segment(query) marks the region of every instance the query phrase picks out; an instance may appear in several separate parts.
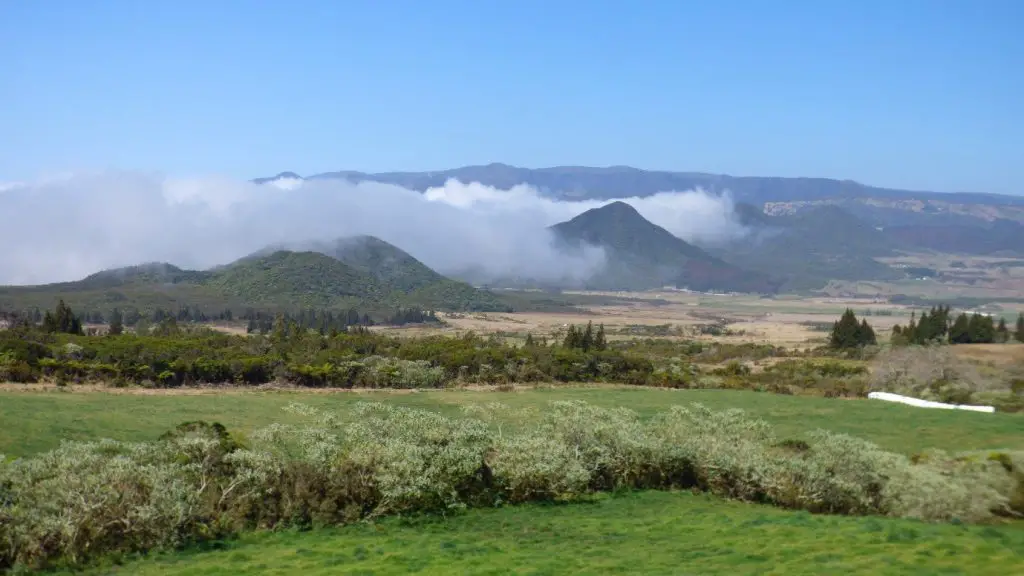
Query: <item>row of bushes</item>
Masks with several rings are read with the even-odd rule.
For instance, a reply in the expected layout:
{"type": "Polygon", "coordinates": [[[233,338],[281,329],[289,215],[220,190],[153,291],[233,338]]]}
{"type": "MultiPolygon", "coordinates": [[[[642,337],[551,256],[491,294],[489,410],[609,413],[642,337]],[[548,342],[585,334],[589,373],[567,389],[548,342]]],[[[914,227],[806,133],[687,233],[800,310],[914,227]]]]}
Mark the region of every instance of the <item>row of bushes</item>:
{"type": "MultiPolygon", "coordinates": [[[[578,382],[614,381],[634,384],[681,385],[664,372],[657,373],[653,360],[644,354],[620,350],[585,350],[557,345],[514,346],[494,339],[470,335],[458,338],[436,337],[404,339],[364,331],[327,336],[295,330],[285,337],[267,336],[241,337],[200,330],[164,336],[80,336],[23,330],[0,332],[0,380],[30,382],[45,378],[63,381],[107,381],[171,386],[198,383],[259,384],[279,380],[314,386],[390,386],[394,378],[369,375],[379,363],[386,371],[406,373],[419,382],[420,372],[427,370],[426,380],[432,387],[457,380],[491,383],[547,381],[578,382]],[[384,365],[379,357],[390,359],[384,365]]],[[[403,387],[412,386],[412,382],[397,382],[403,387]]]]}
{"type": "Polygon", "coordinates": [[[958,459],[938,452],[914,461],[852,437],[819,431],[808,441],[780,441],[765,422],[747,418],[739,411],[714,412],[700,406],[671,408],[645,421],[627,409],[601,409],[580,401],[554,402],[536,425],[510,431],[499,424],[517,416],[499,404],[469,407],[464,417],[450,418],[431,412],[376,403],[361,403],[344,417],[294,405],[311,419],[304,426],[271,425],[243,444],[221,427],[192,422],[152,443],[87,442],[67,443],[52,452],[0,465],[0,568],[81,565],[103,555],[177,547],[254,528],[301,527],[341,524],[382,515],[433,512],[534,501],[574,500],[595,492],[628,489],[695,489],[731,498],[820,513],[884,515],[938,521],[976,522],[1021,511],[1020,453],[958,459]]]}
{"type": "Polygon", "coordinates": [[[839,397],[864,397],[871,389],[954,403],[987,402],[1006,412],[1024,409],[1024,383],[1024,372],[1004,373],[959,359],[946,347],[913,347],[871,352],[873,367],[870,373],[863,362],[830,357],[826,348],[796,352],[765,345],[667,341],[650,339],[611,343],[606,349],[584,349],[532,342],[524,346],[511,345],[498,338],[469,335],[462,337],[400,338],[362,330],[326,336],[296,328],[265,336],[235,336],[204,330],[183,330],[163,336],[82,336],[23,330],[0,331],[0,381],[34,382],[42,379],[59,382],[94,382],[164,386],[215,384],[258,385],[277,381],[312,387],[429,388],[462,383],[502,384],[540,382],[609,382],[677,388],[724,388],[839,397]],[[756,372],[745,361],[759,361],[779,359],[756,372]]]}

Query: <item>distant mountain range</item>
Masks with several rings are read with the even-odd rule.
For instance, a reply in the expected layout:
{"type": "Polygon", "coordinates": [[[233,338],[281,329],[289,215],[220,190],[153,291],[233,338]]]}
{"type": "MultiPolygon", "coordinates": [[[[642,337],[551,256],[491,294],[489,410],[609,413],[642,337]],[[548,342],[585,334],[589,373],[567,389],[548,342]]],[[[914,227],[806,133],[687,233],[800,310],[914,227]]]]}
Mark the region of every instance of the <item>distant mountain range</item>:
{"type": "MultiPolygon", "coordinates": [[[[883,229],[895,246],[918,250],[955,251],[978,254],[1024,254],[1024,196],[961,192],[951,193],[903,190],[865,185],[854,181],[819,178],[743,177],[692,172],[652,171],[623,166],[601,168],[572,166],[531,169],[497,163],[481,166],[469,166],[442,171],[367,173],[355,171],[326,172],[309,176],[306,180],[345,179],[354,182],[377,182],[393,184],[420,191],[442,186],[451,178],[466,183],[475,182],[502,189],[524,184],[534,187],[544,196],[562,200],[607,200],[649,196],[659,192],[700,189],[719,194],[728,191],[736,202],[772,216],[792,216],[827,206],[839,207],[869,226],[883,229]]],[[[283,172],[273,177],[258,178],[253,181],[294,187],[305,179],[294,172],[283,172]]]]}
{"type": "MultiPolygon", "coordinates": [[[[853,181],[822,178],[746,177],[694,172],[653,171],[624,166],[601,167],[563,166],[534,169],[494,163],[480,166],[469,166],[439,171],[370,173],[355,171],[339,171],[314,174],[304,179],[345,179],[355,182],[369,181],[394,184],[422,192],[429,188],[442,186],[450,179],[479,183],[505,190],[519,184],[531,185],[548,197],[570,200],[591,199],[620,199],[634,196],[643,197],[666,191],[682,191],[700,188],[717,194],[728,190],[738,202],[761,204],[769,202],[783,202],[869,198],[886,199],[891,201],[911,199],[953,204],[975,204],[989,206],[1016,206],[1024,210],[1024,197],[982,193],[913,191],[870,186],[853,181]]],[[[281,179],[302,180],[301,176],[293,172],[283,172],[275,176],[253,179],[258,183],[266,183],[281,179]]]]}

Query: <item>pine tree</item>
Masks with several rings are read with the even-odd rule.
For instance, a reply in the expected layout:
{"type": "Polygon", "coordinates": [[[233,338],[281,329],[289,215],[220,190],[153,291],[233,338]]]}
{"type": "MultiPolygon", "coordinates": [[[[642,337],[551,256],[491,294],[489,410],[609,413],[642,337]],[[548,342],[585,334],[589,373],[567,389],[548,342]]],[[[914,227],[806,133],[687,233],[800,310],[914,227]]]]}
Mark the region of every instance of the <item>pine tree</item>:
{"type": "Polygon", "coordinates": [[[1018,317],[1016,324],[1016,328],[1015,335],[1016,340],[1020,342],[1024,342],[1024,312],[1021,312],[1018,317]]]}
{"type": "Polygon", "coordinates": [[[47,311],[43,319],[43,327],[46,332],[56,332],[72,334],[83,334],[80,320],[76,316],[61,298],[54,313],[47,311]]]}
{"type": "Polygon", "coordinates": [[[1000,318],[998,325],[995,330],[995,341],[1001,343],[1006,343],[1009,339],[1009,331],[1006,322],[1004,318],[1000,318]]]}
{"type": "Polygon", "coordinates": [[[866,319],[863,319],[860,325],[859,334],[858,345],[862,346],[875,345],[877,344],[876,336],[871,326],[867,323],[866,319]]]}
{"type": "Polygon", "coordinates": [[[108,333],[110,335],[118,335],[122,334],[124,329],[123,316],[119,309],[116,308],[111,312],[108,333]]]}
{"type": "Polygon", "coordinates": [[[599,326],[594,339],[594,346],[596,350],[600,351],[604,351],[607,347],[607,343],[605,331],[604,327],[602,322],[599,326]]]}
{"type": "Polygon", "coordinates": [[[956,319],[949,331],[949,340],[951,344],[965,344],[971,342],[970,326],[968,317],[965,313],[961,313],[956,319]]]}
{"type": "Polygon", "coordinates": [[[533,333],[528,333],[526,338],[525,340],[524,347],[529,348],[535,347],[534,346],[534,340],[532,334],[533,333]]]}
{"type": "Polygon", "coordinates": [[[852,309],[847,308],[839,320],[834,323],[829,342],[830,347],[838,349],[855,348],[859,345],[860,333],[861,329],[859,324],[852,309]]]}
{"type": "Polygon", "coordinates": [[[995,329],[993,321],[991,317],[978,314],[973,314],[969,322],[970,343],[990,343],[994,341],[995,333],[995,329]]]}
{"type": "Polygon", "coordinates": [[[581,336],[575,325],[570,325],[563,342],[563,348],[573,349],[579,347],[580,345],[581,336]]]}
{"type": "Polygon", "coordinates": [[[284,314],[278,314],[274,321],[271,337],[276,343],[283,343],[288,340],[289,332],[289,323],[284,314]]]}
{"type": "Polygon", "coordinates": [[[587,321],[588,323],[580,339],[580,347],[585,351],[589,351],[593,347],[594,341],[594,336],[592,322],[587,321]]]}

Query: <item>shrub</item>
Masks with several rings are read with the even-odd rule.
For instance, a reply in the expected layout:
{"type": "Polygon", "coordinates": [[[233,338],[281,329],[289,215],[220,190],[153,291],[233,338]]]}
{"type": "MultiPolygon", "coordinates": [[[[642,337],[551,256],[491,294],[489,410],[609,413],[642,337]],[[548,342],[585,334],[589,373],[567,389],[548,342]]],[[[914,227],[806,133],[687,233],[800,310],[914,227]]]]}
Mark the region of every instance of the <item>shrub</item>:
{"type": "Polygon", "coordinates": [[[873,364],[871,390],[892,392],[918,398],[950,403],[969,403],[976,393],[1002,388],[1004,385],[995,378],[987,377],[972,364],[957,357],[948,347],[932,346],[912,346],[889,350],[880,354],[873,364]]]}

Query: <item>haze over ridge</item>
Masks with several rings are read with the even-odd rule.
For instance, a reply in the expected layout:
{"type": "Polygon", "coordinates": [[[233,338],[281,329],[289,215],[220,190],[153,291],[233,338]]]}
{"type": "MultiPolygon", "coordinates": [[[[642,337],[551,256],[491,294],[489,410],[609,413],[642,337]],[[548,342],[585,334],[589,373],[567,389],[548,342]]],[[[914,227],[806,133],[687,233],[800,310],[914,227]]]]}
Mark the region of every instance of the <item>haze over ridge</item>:
{"type": "MultiPolygon", "coordinates": [[[[512,275],[541,279],[586,278],[603,264],[603,251],[597,247],[571,256],[555,250],[547,227],[604,204],[606,200],[565,201],[544,197],[529,186],[514,186],[507,190],[453,180],[422,193],[390,184],[328,180],[261,184],[219,177],[175,178],[141,172],[105,171],[49,179],[36,183],[12,185],[0,193],[0,212],[7,214],[40,214],[48,218],[52,227],[46,235],[32,234],[36,224],[31,218],[14,218],[0,229],[0,241],[10,248],[0,253],[0,284],[34,284],[78,279],[99,270],[162,260],[183,268],[206,268],[223,264],[273,244],[328,240],[362,234],[376,236],[399,247],[443,274],[472,268],[495,276],[512,275]]],[[[743,236],[730,196],[691,191],[666,191],[643,198],[623,198],[650,220],[688,241],[713,244],[743,236]]]]}

